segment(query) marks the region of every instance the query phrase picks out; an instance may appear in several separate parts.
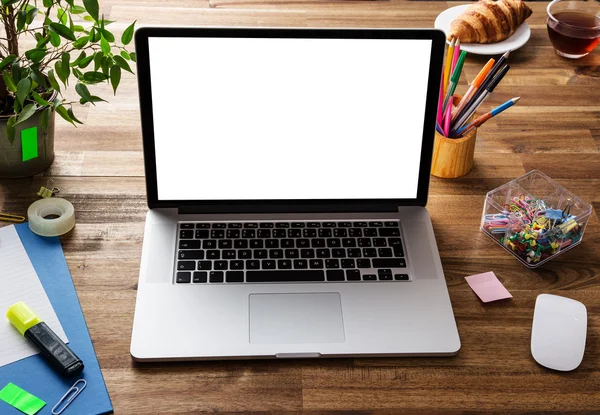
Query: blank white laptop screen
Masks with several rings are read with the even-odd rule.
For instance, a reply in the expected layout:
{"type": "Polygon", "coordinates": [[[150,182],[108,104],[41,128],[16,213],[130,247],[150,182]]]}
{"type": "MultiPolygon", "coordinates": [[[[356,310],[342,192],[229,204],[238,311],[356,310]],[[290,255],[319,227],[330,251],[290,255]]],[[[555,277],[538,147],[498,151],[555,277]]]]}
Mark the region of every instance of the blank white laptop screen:
{"type": "Polygon", "coordinates": [[[149,49],[158,195],[159,200],[220,200],[416,198],[432,40],[355,39],[175,38],[149,38],[149,49]]]}

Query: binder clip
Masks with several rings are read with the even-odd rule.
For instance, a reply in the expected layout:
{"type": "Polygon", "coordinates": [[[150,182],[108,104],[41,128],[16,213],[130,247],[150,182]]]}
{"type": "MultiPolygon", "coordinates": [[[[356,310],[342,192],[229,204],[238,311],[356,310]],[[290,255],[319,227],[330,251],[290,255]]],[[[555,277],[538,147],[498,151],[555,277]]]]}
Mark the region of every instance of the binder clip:
{"type": "Polygon", "coordinates": [[[53,183],[54,183],[52,179],[49,179],[46,186],[41,186],[39,191],[37,194],[43,198],[50,198],[60,192],[60,189],[56,187],[52,187],[53,183]]]}

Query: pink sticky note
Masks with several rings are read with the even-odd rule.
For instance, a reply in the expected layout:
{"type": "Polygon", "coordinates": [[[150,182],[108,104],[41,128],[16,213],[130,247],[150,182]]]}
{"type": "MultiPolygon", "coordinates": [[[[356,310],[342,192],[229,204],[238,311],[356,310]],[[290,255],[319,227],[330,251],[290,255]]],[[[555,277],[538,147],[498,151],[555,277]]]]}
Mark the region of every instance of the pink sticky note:
{"type": "Polygon", "coordinates": [[[485,303],[502,299],[512,298],[512,296],[497,278],[493,272],[487,272],[481,274],[470,276],[465,278],[471,288],[478,296],[485,303]]]}

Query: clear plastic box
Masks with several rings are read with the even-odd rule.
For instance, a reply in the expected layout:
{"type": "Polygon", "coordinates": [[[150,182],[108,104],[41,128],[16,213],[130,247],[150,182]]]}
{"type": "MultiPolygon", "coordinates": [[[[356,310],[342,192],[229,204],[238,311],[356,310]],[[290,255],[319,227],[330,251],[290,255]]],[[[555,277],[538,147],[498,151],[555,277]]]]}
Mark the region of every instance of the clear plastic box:
{"type": "Polygon", "coordinates": [[[577,246],[582,240],[587,223],[592,210],[592,206],[573,194],[540,171],[534,170],[487,193],[481,221],[480,230],[516,257],[527,267],[534,268],[539,266],[565,251],[577,246]]]}

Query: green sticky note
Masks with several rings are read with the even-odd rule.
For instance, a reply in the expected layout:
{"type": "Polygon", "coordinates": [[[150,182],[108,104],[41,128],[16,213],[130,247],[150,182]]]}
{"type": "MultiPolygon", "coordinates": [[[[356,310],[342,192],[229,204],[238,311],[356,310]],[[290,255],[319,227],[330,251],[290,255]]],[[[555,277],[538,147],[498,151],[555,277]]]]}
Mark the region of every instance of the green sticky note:
{"type": "Polygon", "coordinates": [[[34,415],[47,404],[40,399],[24,390],[12,383],[8,383],[0,392],[0,399],[24,413],[28,415],[34,415]]]}
{"type": "Polygon", "coordinates": [[[21,131],[22,155],[22,161],[25,161],[39,157],[38,156],[38,138],[37,127],[35,126],[22,130],[21,131]]]}

